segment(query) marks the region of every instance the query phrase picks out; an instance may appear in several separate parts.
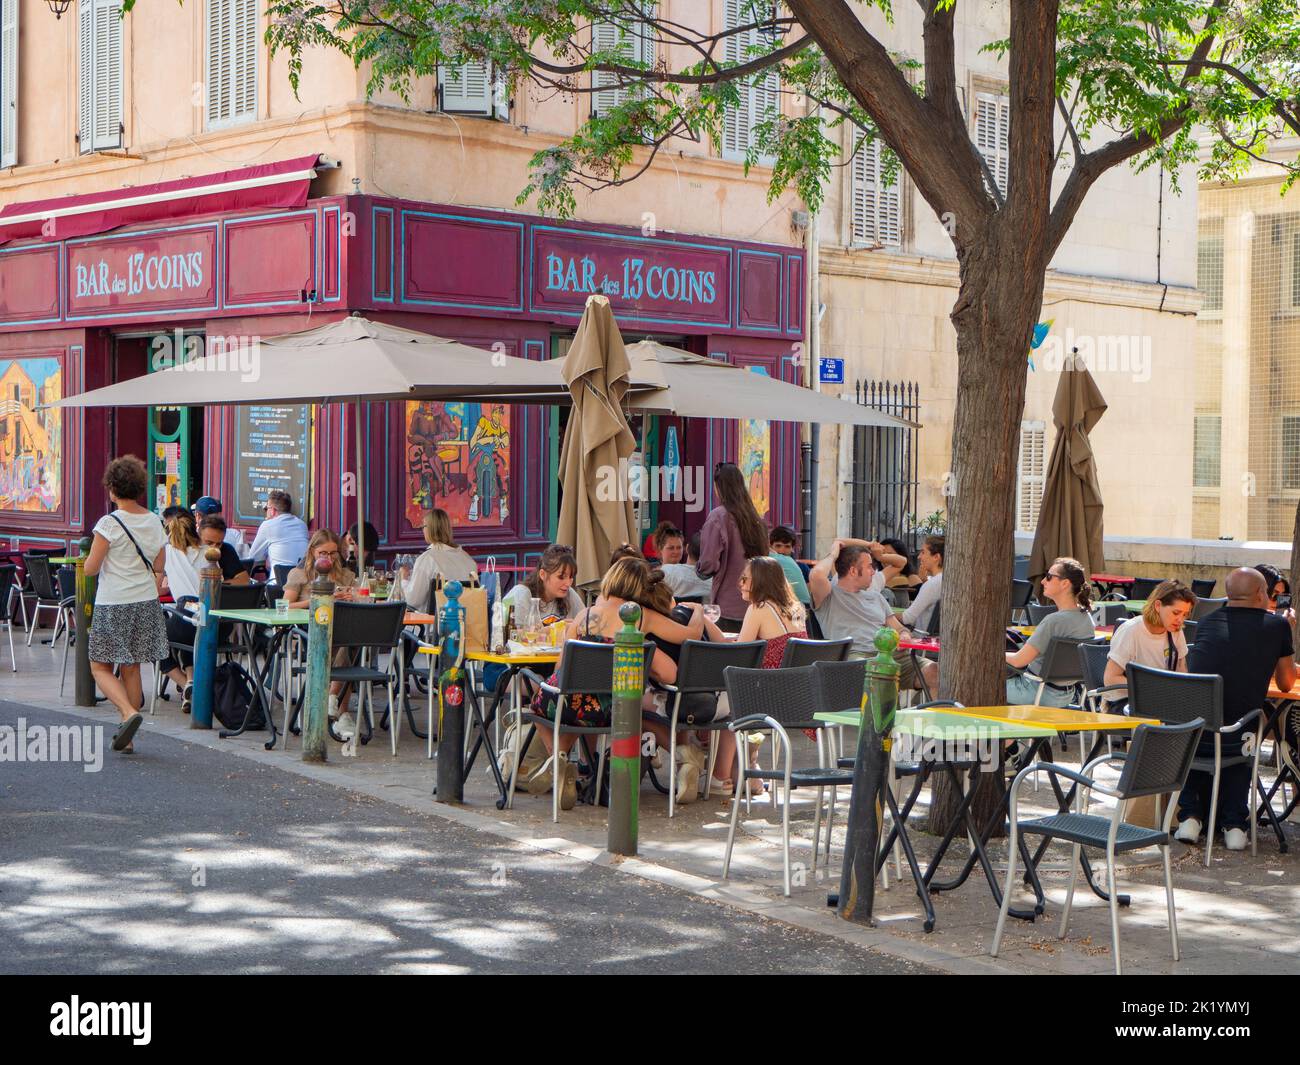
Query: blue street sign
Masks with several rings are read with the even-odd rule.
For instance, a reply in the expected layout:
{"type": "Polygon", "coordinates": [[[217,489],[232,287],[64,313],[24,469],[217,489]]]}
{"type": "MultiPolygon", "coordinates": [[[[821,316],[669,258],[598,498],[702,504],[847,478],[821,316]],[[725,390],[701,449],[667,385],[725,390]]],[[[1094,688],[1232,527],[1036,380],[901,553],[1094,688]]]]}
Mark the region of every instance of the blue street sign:
{"type": "Polygon", "coordinates": [[[844,359],[821,357],[819,361],[819,378],[822,383],[844,383],[844,359]]]}

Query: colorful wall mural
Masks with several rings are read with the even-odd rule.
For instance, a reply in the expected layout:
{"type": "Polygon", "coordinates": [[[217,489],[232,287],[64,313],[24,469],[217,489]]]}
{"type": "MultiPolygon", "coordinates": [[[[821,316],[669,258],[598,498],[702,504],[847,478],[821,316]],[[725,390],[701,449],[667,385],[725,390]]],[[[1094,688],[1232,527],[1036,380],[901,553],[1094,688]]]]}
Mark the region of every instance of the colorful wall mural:
{"type": "Polygon", "coordinates": [[[455,527],[498,527],[507,524],[510,469],[510,407],[502,404],[419,402],[406,403],[406,464],[404,510],[406,520],[412,528],[421,528],[425,511],[437,506],[447,511],[455,527]]]}
{"type": "MultiPolygon", "coordinates": [[[[741,419],[740,424],[740,437],[738,453],[738,465],[747,482],[749,493],[759,517],[766,521],[770,515],[770,492],[771,446],[770,421],[755,419],[741,419]]],[[[749,371],[769,376],[766,366],[749,366],[749,371]]]]}
{"type": "Polygon", "coordinates": [[[61,410],[35,410],[38,406],[62,399],[62,364],[57,357],[16,358],[0,360],[0,510],[44,513],[57,511],[61,505],[63,447],[61,410]]]}

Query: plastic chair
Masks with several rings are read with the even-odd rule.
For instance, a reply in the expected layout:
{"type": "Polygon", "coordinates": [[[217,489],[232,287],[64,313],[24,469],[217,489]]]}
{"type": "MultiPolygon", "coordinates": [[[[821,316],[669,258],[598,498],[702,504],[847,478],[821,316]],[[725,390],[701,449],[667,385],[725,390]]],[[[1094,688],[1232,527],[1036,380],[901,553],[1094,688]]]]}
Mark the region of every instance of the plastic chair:
{"type": "Polygon", "coordinates": [[[1020,620],[1025,621],[1027,616],[1025,611],[1032,595],[1033,585],[1028,579],[1013,578],[1011,588],[1011,610],[1012,620],[1016,620],[1016,614],[1020,613],[1020,620]]]}
{"type": "MultiPolygon", "coordinates": [[[[1214,757],[1196,756],[1190,769],[1213,774],[1204,863],[1209,868],[1216,826],[1220,773],[1223,766],[1250,764],[1252,770],[1248,802],[1253,803],[1257,788],[1259,757],[1264,719],[1263,708],[1253,709],[1232,725],[1225,725],[1223,717],[1223,677],[1217,674],[1188,674],[1155,669],[1130,662],[1126,670],[1130,694],[1130,713],[1137,717],[1151,717],[1166,723],[1202,722],[1205,732],[1214,738],[1214,757]],[[1222,737],[1242,735],[1247,725],[1255,721],[1255,741],[1253,753],[1222,756],[1222,737]]],[[[1250,817],[1251,854],[1257,854],[1257,816],[1250,817]]]]}
{"type": "Polygon", "coordinates": [[[1198,621],[1226,605],[1228,601],[1227,597],[1220,598],[1199,598],[1191,611],[1190,620],[1198,621]]]}
{"type": "Polygon", "coordinates": [[[1211,597],[1217,582],[1215,579],[1193,579],[1191,582],[1191,589],[1193,593],[1198,599],[1211,597]]]}
{"type": "Polygon", "coordinates": [[[1121,624],[1128,618],[1128,611],[1122,602],[1103,602],[1096,604],[1093,613],[1094,621],[1099,626],[1113,626],[1121,624]]]}
{"type": "Polygon", "coordinates": [[[738,735],[752,731],[771,731],[780,741],[780,767],[769,770],[748,767],[743,758],[732,809],[721,878],[727,879],[738,820],[741,795],[746,792],[749,778],[778,782],[782,791],[783,894],[790,895],[789,805],[791,791],[800,787],[815,787],[818,793],[814,824],[814,862],[818,848],[822,800],[825,787],[851,786],[852,773],[836,768],[793,768],[788,730],[794,728],[822,729],[825,725],[812,717],[818,705],[817,665],[774,670],[726,668],[725,677],[732,715],[729,728],[738,735]]]}
{"type": "MultiPolygon", "coordinates": [[[[580,726],[562,723],[564,702],[570,694],[613,698],[613,644],[570,639],[564,645],[555,686],[529,668],[520,671],[554,699],[554,717],[550,718],[526,710],[521,716],[521,723],[530,725],[529,734],[514,745],[506,808],[512,808],[520,760],[538,727],[550,729],[553,737],[551,764],[552,770],[552,821],[558,823],[561,784],[559,759],[556,755],[562,735],[578,735],[583,743],[591,736],[598,737],[596,776],[597,796],[604,771],[606,741],[612,734],[612,726],[580,726]]],[[[644,644],[643,676],[648,680],[650,664],[656,651],[654,641],[646,640],[644,644]]]]}
{"type": "MultiPolygon", "coordinates": [[[[725,688],[724,670],[731,666],[757,670],[761,665],[766,642],[762,640],[743,643],[716,643],[703,640],[689,640],[682,643],[678,663],[676,684],[655,685],[670,696],[671,708],[667,715],[645,715],[669,726],[669,766],[675,771],[676,735],[680,728],[710,732],[710,741],[705,783],[705,798],[709,797],[716,756],[718,733],[728,728],[728,718],[716,718],[699,724],[689,721],[680,725],[682,697],[689,695],[719,695],[725,688]]],[[[669,817],[675,816],[675,788],[671,782],[667,790],[669,817]]]]}
{"type": "Polygon", "coordinates": [[[1115,854],[1157,846],[1162,852],[1171,944],[1174,961],[1180,960],[1170,859],[1170,828],[1177,794],[1184,786],[1203,727],[1203,721],[1195,719],[1180,725],[1141,726],[1135,731],[1128,754],[1102,756],[1076,772],[1052,762],[1037,762],[1018,773],[1011,788],[1007,878],[990,954],[998,956],[1016,876],[1016,858],[1020,835],[1037,835],[1071,842],[1070,879],[1057,938],[1065,938],[1083,846],[1104,850],[1107,868],[1113,956],[1116,976],[1122,973],[1120,950],[1115,854]],[[1079,787],[1076,813],[1061,813],[1022,822],[1018,818],[1021,785],[1029,776],[1044,773],[1074,781],[1079,787]],[[1146,828],[1121,821],[1126,800],[1148,795],[1169,795],[1161,829],[1146,828]],[[1096,766],[1111,760],[1124,761],[1119,780],[1114,789],[1101,786],[1088,773],[1096,766]],[[1086,813],[1089,793],[1098,792],[1117,800],[1109,817],[1086,813]]]}
{"type": "MultiPolygon", "coordinates": [[[[41,553],[24,553],[23,558],[28,582],[36,601],[31,614],[27,635],[27,646],[31,646],[32,637],[39,624],[40,610],[56,610],[60,616],[65,607],[64,597],[60,596],[55,582],[48,555],[41,553]]],[[[53,650],[53,637],[50,644],[53,650]]]]}
{"type": "Polygon", "coordinates": [[[821,640],[792,638],[787,641],[779,668],[786,668],[810,665],[820,661],[842,661],[847,657],[852,645],[852,640],[848,638],[837,640],[821,640]]]}
{"type": "Polygon", "coordinates": [[[404,626],[406,604],[402,602],[365,604],[337,602],[335,608],[331,645],[331,662],[338,649],[354,652],[353,665],[331,665],[329,680],[358,685],[358,731],[362,720],[362,689],[365,695],[364,712],[368,728],[360,742],[368,743],[374,731],[373,688],[375,684],[384,684],[387,690],[388,723],[392,755],[396,755],[400,721],[394,686],[401,684],[401,656],[398,646],[404,626]],[[377,659],[384,653],[390,654],[388,666],[380,669],[377,659]]]}
{"type": "Polygon", "coordinates": [[[11,563],[0,565],[0,621],[5,627],[8,637],[11,659],[12,672],[17,672],[15,652],[13,643],[12,624],[13,597],[19,593],[17,582],[17,565],[11,563]]]}
{"type": "Polygon", "coordinates": [[[282,586],[286,583],[290,572],[296,567],[284,564],[277,564],[272,567],[275,584],[282,586]]]}
{"type": "Polygon", "coordinates": [[[1058,606],[1054,603],[1041,604],[1037,603],[1027,603],[1026,608],[1029,626],[1038,626],[1049,615],[1058,611],[1058,606]]]}
{"type": "Polygon", "coordinates": [[[1149,598],[1159,584],[1163,582],[1165,578],[1136,577],[1126,596],[1130,600],[1145,600],[1149,598]]]}

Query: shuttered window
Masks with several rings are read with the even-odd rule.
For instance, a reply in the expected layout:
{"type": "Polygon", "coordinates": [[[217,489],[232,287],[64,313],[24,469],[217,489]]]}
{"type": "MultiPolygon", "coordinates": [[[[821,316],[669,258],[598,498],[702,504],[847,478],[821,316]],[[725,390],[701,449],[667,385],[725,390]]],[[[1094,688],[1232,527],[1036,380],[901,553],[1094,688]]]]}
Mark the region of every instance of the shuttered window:
{"type": "Polygon", "coordinates": [[[206,25],[207,125],[213,128],[255,118],[257,110],[258,0],[208,0],[206,25]]]}
{"type": "MultiPolygon", "coordinates": [[[[725,109],[723,121],[722,157],[734,161],[743,161],[754,142],[754,130],[762,122],[780,113],[780,76],[774,71],[753,76],[738,86],[741,98],[739,107],[725,109]]],[[[764,43],[765,36],[758,28],[724,38],[724,60],[733,66],[754,59],[752,49],[764,43]]],[[[728,30],[757,21],[752,11],[745,12],[743,0],[724,0],[724,28],[728,30]]],[[[761,165],[770,165],[775,161],[772,155],[760,155],[757,160],[761,165]]]]}
{"type": "MultiPolygon", "coordinates": [[[[592,52],[616,51],[626,60],[652,68],[656,60],[656,45],[653,27],[649,23],[637,21],[622,27],[614,23],[602,22],[592,23],[592,52]]],[[[639,90],[633,86],[619,86],[619,76],[611,72],[592,71],[592,115],[598,117],[606,115],[614,108],[634,98],[639,90]]],[[[643,7],[650,19],[657,15],[657,3],[648,3],[643,7]]]]}
{"type": "Polygon", "coordinates": [[[16,140],[17,134],[17,90],[18,32],[19,0],[0,0],[0,166],[9,167],[17,164],[16,140]]]}
{"type": "Polygon", "coordinates": [[[439,109],[448,113],[470,115],[508,120],[509,114],[504,80],[494,75],[491,65],[483,61],[472,61],[464,63],[439,67],[438,76],[439,109]]]}
{"type": "Polygon", "coordinates": [[[886,181],[882,164],[882,149],[880,140],[865,143],[860,139],[851,163],[850,226],[850,243],[854,246],[897,246],[901,244],[901,213],[900,174],[896,173],[892,181],[886,181]]]}
{"type": "Polygon", "coordinates": [[[1016,528],[1020,531],[1032,531],[1036,529],[1043,495],[1045,471],[1045,423],[1041,421],[1025,421],[1021,424],[1016,513],[1016,528]]]}
{"type": "Polygon", "coordinates": [[[122,146],[122,28],[120,0],[79,0],[79,149],[83,153],[122,146]]]}
{"type": "Polygon", "coordinates": [[[976,96],[976,145],[994,176],[999,190],[1005,198],[1007,192],[1009,165],[1009,134],[1010,110],[1009,97],[981,92],[976,96]]]}

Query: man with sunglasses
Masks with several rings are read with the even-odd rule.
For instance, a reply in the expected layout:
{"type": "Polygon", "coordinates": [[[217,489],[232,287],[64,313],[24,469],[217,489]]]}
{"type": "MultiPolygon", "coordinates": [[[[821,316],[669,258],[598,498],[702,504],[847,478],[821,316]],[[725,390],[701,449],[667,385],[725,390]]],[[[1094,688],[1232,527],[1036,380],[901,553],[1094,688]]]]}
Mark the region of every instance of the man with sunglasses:
{"type": "Polygon", "coordinates": [[[292,512],[292,502],[288,492],[273,490],[268,495],[265,505],[266,519],[261,523],[249,553],[250,559],[266,561],[272,583],[276,583],[276,566],[296,566],[305,553],[309,540],[309,532],[306,524],[292,512]]]}

